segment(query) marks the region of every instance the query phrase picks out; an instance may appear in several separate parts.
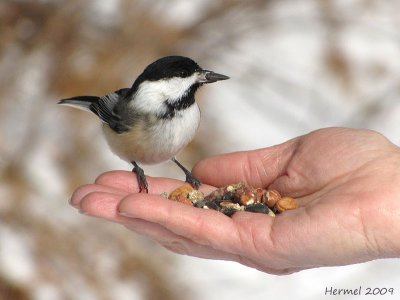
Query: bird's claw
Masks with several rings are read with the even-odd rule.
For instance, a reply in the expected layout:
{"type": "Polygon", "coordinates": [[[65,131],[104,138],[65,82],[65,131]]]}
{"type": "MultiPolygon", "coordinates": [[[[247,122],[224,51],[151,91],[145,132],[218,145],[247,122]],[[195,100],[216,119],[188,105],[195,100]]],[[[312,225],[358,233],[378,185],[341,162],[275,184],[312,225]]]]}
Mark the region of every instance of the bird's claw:
{"type": "Polygon", "coordinates": [[[198,189],[199,189],[199,188],[201,184],[200,180],[196,179],[190,172],[186,174],[186,179],[185,181],[190,184],[193,188],[198,189]]]}
{"type": "Polygon", "coordinates": [[[135,162],[133,162],[131,163],[135,166],[134,167],[131,171],[137,175],[137,181],[139,189],[139,193],[141,193],[144,189],[147,194],[148,192],[148,184],[143,169],[138,166],[135,162]]]}

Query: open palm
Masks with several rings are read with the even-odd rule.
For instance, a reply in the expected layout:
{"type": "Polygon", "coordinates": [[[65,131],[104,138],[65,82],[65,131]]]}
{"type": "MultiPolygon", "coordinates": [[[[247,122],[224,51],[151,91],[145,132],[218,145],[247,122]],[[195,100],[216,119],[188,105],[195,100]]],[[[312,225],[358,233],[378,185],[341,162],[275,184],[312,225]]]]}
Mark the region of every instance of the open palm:
{"type": "Polygon", "coordinates": [[[73,195],[71,203],[85,213],[119,223],[134,231],[152,238],[168,249],[178,253],[213,259],[233,260],[269,273],[284,274],[315,267],[350,264],[379,258],[400,256],[400,243],[397,238],[400,233],[400,150],[381,135],[371,131],[340,128],[330,128],[316,131],[276,146],[252,151],[232,153],[205,159],[195,166],[193,174],[204,183],[201,188],[206,193],[220,186],[244,180],[254,187],[277,189],[283,195],[297,197],[301,206],[293,211],[288,211],[274,218],[266,215],[238,211],[231,219],[216,211],[200,209],[165,200],[159,195],[164,191],[171,191],[183,183],[176,180],[160,178],[149,178],[149,194],[139,194],[132,173],[121,171],[108,172],[98,177],[96,183],[80,187],[73,195]]]}

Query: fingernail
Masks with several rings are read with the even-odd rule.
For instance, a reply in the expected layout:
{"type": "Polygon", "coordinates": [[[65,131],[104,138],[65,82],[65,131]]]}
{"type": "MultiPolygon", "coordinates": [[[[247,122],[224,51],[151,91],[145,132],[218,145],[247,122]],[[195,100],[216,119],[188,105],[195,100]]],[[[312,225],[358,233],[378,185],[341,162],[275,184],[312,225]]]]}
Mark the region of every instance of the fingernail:
{"type": "Polygon", "coordinates": [[[78,211],[79,213],[84,215],[88,215],[86,211],[82,210],[79,209],[78,211]]]}
{"type": "Polygon", "coordinates": [[[128,217],[130,218],[133,217],[129,214],[125,212],[120,212],[119,210],[118,214],[124,217],[128,217]]]}
{"type": "Polygon", "coordinates": [[[77,205],[73,202],[73,198],[71,197],[68,202],[70,206],[71,205],[73,207],[77,208],[77,205]]]}

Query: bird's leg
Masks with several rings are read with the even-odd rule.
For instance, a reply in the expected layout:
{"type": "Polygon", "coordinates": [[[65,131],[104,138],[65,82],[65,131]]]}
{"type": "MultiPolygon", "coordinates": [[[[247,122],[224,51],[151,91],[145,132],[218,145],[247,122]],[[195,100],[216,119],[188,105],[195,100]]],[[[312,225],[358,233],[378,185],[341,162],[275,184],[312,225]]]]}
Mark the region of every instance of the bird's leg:
{"type": "Polygon", "coordinates": [[[140,194],[143,190],[144,189],[147,194],[148,192],[148,184],[143,169],[139,167],[135,161],[130,162],[132,163],[134,167],[132,170],[137,176],[137,180],[139,188],[139,189],[140,194]]]}
{"type": "Polygon", "coordinates": [[[177,160],[174,156],[171,160],[178,165],[181,170],[185,173],[186,177],[186,182],[190,184],[196,189],[198,189],[201,184],[201,183],[198,179],[194,177],[190,171],[188,170],[179,162],[177,160]]]}

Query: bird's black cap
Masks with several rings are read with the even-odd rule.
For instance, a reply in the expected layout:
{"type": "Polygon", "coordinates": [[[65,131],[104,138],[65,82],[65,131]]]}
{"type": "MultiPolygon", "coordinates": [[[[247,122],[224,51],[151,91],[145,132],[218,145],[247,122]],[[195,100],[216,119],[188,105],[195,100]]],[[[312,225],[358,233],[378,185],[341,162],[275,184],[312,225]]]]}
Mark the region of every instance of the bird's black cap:
{"type": "Polygon", "coordinates": [[[166,56],[155,61],[146,67],[144,71],[139,76],[135,81],[132,86],[130,93],[128,93],[128,96],[132,95],[138,88],[141,83],[145,81],[156,81],[175,77],[179,77],[183,78],[188,77],[192,75],[196,72],[202,73],[203,79],[193,86],[193,92],[201,85],[205,83],[209,83],[214,82],[220,80],[225,80],[230,78],[224,75],[215,73],[207,70],[203,70],[196,62],[191,59],[187,57],[181,56],[166,56]]]}
{"type": "Polygon", "coordinates": [[[196,62],[191,59],[187,57],[181,56],[168,56],[159,59],[149,65],[142,73],[143,79],[153,81],[169,78],[176,77],[182,77],[182,78],[190,76],[197,71],[201,71],[200,66],[196,62]]]}

